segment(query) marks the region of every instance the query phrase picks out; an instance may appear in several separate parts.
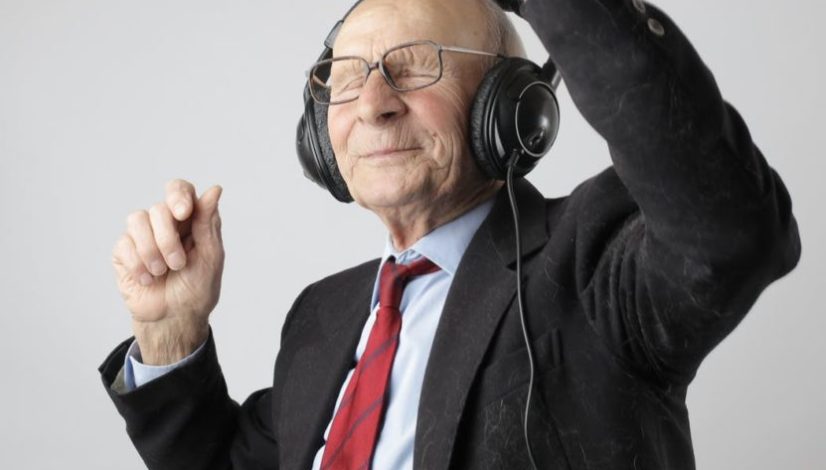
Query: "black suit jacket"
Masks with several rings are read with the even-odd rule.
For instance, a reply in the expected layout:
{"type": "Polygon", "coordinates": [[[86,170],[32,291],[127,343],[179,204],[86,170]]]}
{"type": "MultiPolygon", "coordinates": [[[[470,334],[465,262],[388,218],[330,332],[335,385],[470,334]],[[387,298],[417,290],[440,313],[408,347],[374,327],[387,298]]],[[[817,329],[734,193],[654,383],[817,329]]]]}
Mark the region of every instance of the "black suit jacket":
{"type": "MultiPolygon", "coordinates": [[[[766,286],[793,268],[800,255],[799,239],[787,190],[753,143],[737,112],[721,99],[710,74],[671,20],[648,4],[644,14],[627,0],[532,0],[522,10],[558,64],[577,107],[608,142],[614,165],[560,199],[545,199],[525,180],[516,185],[523,227],[523,293],[537,370],[534,404],[528,421],[532,446],[541,469],[694,469],[685,393],[703,357],[737,325],[766,286]],[[648,19],[655,18],[663,27],[650,26],[648,19]]],[[[254,393],[240,407],[228,397],[211,336],[204,353],[188,365],[129,393],[122,393],[118,378],[128,341],[119,346],[101,366],[103,381],[142,457],[152,469],[308,469],[322,439],[369,311],[369,300],[378,265],[375,260],[315,282],[301,293],[285,321],[272,387],[254,393]]],[[[417,470],[529,468],[522,431],[522,417],[529,372],[515,298],[514,243],[509,209],[504,191],[467,249],[450,288],[429,357],[418,412],[413,464],[417,470]]]]}

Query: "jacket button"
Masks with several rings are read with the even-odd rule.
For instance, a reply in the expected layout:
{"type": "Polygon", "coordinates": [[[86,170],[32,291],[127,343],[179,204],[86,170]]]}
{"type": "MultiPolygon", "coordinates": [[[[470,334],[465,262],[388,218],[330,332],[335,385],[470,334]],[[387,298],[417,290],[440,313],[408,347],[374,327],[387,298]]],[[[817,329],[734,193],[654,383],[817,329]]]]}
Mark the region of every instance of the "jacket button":
{"type": "Polygon", "coordinates": [[[644,0],[632,0],[633,5],[639,12],[644,14],[646,10],[644,0]]]}
{"type": "Polygon", "coordinates": [[[647,23],[650,31],[657,36],[662,37],[665,33],[663,25],[657,20],[653,18],[649,18],[647,23]]]}

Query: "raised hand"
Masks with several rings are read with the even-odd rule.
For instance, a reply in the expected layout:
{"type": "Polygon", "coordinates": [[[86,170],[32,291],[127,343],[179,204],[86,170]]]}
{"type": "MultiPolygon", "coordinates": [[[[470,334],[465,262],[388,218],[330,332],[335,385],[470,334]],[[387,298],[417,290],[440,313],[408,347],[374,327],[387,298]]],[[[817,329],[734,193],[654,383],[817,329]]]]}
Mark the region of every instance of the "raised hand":
{"type": "Polygon", "coordinates": [[[119,290],[132,316],[134,332],[145,364],[156,365],[173,363],[194,351],[208,337],[208,319],[219,298],[224,259],[220,217],[217,205],[223,189],[219,186],[210,187],[198,199],[193,185],[185,180],[176,179],[167,183],[165,200],[154,205],[148,210],[138,210],[127,216],[127,230],[118,240],[113,250],[113,261],[119,290]]]}

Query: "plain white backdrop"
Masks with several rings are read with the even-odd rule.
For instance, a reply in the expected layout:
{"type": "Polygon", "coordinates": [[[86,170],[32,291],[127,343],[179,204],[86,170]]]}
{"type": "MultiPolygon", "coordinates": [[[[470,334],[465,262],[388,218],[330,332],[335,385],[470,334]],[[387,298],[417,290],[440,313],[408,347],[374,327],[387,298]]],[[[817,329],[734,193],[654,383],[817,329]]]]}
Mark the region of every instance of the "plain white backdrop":
{"type": "MultiPolygon", "coordinates": [[[[122,421],[105,394],[96,369],[111,349],[130,334],[129,316],[116,289],[110,253],[129,212],[161,200],[165,181],[178,176],[191,180],[200,191],[217,182],[224,187],[221,207],[227,256],[222,295],[212,321],[230,393],[238,400],[269,384],[284,314],[302,287],[323,276],[380,255],[385,233],[377,218],[357,206],[339,204],[302,176],[294,151],[295,128],[302,106],[303,73],[317,57],[325,34],[350,4],[331,0],[255,1],[0,0],[0,469],[144,469],[126,434],[122,421]]],[[[762,0],[662,0],[657,3],[682,27],[715,75],[725,97],[743,114],[755,141],[789,187],[803,240],[803,257],[796,270],[767,289],[741,325],[709,356],[689,390],[688,400],[698,469],[826,469],[826,395],[824,388],[826,257],[824,130],[826,50],[821,32],[826,6],[815,0],[766,1],[762,0]]],[[[578,114],[563,86],[560,92],[563,120],[558,144],[529,179],[548,196],[566,195],[575,185],[611,163],[605,144],[578,114]]],[[[532,58],[540,63],[547,57],[526,23],[516,19],[532,58]]]]}

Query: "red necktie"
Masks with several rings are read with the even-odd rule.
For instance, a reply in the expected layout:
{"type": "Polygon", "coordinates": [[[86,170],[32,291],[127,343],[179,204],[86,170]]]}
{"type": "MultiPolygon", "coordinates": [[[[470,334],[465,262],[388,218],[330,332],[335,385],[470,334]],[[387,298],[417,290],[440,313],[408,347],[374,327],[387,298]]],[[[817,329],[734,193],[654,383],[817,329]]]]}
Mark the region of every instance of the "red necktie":
{"type": "Polygon", "coordinates": [[[379,307],[376,320],[371,330],[365,350],[356,367],[334,418],[322,458],[321,470],[365,470],[370,468],[375,445],[381,425],[385,405],[390,373],[398,344],[401,325],[401,315],[399,307],[405,286],[412,277],[438,271],[439,267],[426,258],[422,258],[408,265],[398,265],[392,256],[385,262],[380,273],[379,290],[379,307]]]}

